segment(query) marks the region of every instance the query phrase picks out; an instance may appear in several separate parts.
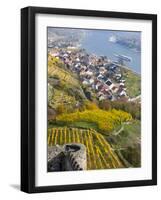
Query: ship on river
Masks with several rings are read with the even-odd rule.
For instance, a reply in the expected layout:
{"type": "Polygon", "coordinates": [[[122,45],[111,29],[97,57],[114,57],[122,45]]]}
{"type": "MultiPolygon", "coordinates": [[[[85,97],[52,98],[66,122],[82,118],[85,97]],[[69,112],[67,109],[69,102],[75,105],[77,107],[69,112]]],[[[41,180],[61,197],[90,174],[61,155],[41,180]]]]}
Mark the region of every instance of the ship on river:
{"type": "Polygon", "coordinates": [[[118,58],[118,60],[126,61],[127,62],[131,62],[132,60],[132,58],[128,56],[124,55],[116,54],[113,55],[118,58]]]}

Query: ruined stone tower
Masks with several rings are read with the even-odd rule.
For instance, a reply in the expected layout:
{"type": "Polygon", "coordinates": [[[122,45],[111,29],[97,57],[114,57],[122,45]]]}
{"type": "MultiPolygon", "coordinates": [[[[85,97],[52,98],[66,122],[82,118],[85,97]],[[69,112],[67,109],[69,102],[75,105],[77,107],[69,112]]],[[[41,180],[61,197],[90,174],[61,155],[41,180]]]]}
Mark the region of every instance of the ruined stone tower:
{"type": "Polygon", "coordinates": [[[61,171],[67,171],[82,170],[86,170],[87,168],[86,148],[83,144],[77,143],[70,143],[62,146],[58,145],[52,147],[48,147],[48,172],[61,171]]]}

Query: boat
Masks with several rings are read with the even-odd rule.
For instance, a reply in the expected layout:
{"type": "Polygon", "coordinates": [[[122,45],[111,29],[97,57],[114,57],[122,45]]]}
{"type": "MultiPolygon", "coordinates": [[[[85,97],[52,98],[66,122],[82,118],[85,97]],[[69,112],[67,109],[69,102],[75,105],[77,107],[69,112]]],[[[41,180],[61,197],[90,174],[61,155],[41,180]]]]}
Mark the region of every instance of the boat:
{"type": "Polygon", "coordinates": [[[132,58],[128,56],[124,55],[116,54],[113,55],[119,59],[119,60],[128,61],[126,62],[131,62],[132,60],[132,58]]]}
{"type": "Polygon", "coordinates": [[[114,35],[113,35],[109,37],[109,42],[111,42],[115,43],[117,40],[116,36],[114,35]]]}

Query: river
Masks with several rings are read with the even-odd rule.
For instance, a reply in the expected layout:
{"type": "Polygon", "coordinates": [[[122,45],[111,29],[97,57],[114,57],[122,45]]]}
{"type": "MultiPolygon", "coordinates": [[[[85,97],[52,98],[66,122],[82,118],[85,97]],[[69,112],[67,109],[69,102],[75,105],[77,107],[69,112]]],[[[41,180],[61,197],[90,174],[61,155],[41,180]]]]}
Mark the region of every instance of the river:
{"type": "MultiPolygon", "coordinates": [[[[116,54],[125,55],[132,58],[132,61],[128,63],[125,63],[126,65],[134,71],[140,74],[141,72],[141,52],[137,52],[125,46],[115,43],[109,41],[109,37],[112,36],[113,32],[114,31],[110,31],[104,30],[106,31],[98,30],[85,30],[86,33],[82,42],[81,46],[89,53],[93,53],[93,54],[106,56],[110,59],[114,61],[117,61],[117,58],[113,55],[116,54]]],[[[126,34],[127,34],[129,38],[130,34],[133,34],[133,32],[117,31],[117,34],[126,34]]]]}

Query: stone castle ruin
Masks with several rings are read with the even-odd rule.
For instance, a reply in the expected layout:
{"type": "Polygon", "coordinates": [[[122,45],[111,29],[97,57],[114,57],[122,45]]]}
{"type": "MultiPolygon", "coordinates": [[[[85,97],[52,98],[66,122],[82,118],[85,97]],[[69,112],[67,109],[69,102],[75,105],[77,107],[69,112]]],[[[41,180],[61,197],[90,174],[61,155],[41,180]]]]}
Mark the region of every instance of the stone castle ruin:
{"type": "Polygon", "coordinates": [[[87,169],[87,163],[86,148],[83,144],[77,143],[70,143],[62,146],[58,145],[52,146],[53,147],[48,147],[48,172],[65,171],[85,170],[87,169]]]}

